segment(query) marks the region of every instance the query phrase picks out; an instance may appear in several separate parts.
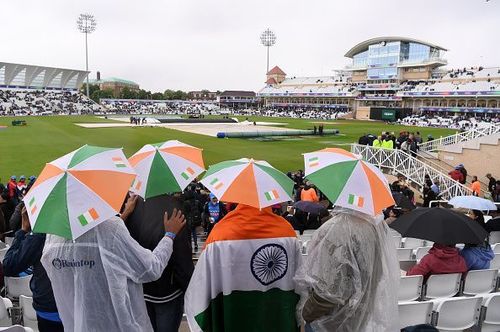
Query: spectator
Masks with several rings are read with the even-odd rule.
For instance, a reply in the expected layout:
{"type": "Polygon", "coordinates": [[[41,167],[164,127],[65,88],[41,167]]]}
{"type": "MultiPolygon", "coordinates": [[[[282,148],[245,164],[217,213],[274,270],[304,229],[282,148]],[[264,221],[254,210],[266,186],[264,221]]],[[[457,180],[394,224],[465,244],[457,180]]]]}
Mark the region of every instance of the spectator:
{"type": "MultiPolygon", "coordinates": [[[[165,235],[152,252],[140,246],[130,235],[122,220],[118,217],[113,217],[101,223],[73,241],[53,235],[47,235],[45,246],[41,261],[52,283],[55,298],[65,330],[72,331],[151,331],[152,327],[147,312],[143,296],[142,283],[154,281],[160,277],[172,253],[173,241],[185,224],[184,218],[180,211],[175,210],[171,216],[163,216],[165,235]]],[[[128,199],[122,218],[126,219],[128,214],[132,211],[137,198],[128,199]]]]}
{"type": "Polygon", "coordinates": [[[435,274],[458,273],[462,273],[467,272],[467,266],[463,257],[459,255],[459,250],[453,245],[446,245],[435,243],[428,253],[428,254],[423,257],[418,264],[412,267],[407,273],[408,276],[415,275],[423,275],[426,280],[430,275],[435,274]]]}
{"type": "Polygon", "coordinates": [[[27,191],[26,177],[23,174],[22,176],[21,174],[20,179],[18,183],[17,181],[16,194],[18,201],[21,201],[26,193],[27,191]]]}
{"type": "Polygon", "coordinates": [[[464,182],[463,181],[463,174],[460,170],[460,167],[458,166],[456,166],[453,170],[448,173],[451,178],[456,181],[460,183],[464,182]]]}
{"type": "Polygon", "coordinates": [[[438,180],[435,180],[431,186],[430,189],[431,187],[431,189],[437,197],[438,199],[440,194],[440,189],[439,184],[440,184],[438,180]]]}
{"type": "Polygon", "coordinates": [[[497,180],[495,186],[494,190],[493,197],[494,202],[500,202],[500,180],[497,180]]]}
{"type": "Polygon", "coordinates": [[[30,190],[33,185],[36,181],[37,178],[33,175],[29,177],[29,182],[27,186],[26,192],[30,190]]]}
{"type": "MultiPolygon", "coordinates": [[[[433,185],[431,181],[430,186],[428,182],[427,181],[424,185],[423,192],[423,207],[431,207],[429,206],[431,202],[437,200],[438,196],[434,190],[432,190],[432,187],[433,185]]],[[[436,190],[439,192],[439,189],[436,190]]]]}
{"type": "Polygon", "coordinates": [[[311,186],[309,182],[307,182],[304,187],[301,191],[300,196],[300,200],[305,201],[315,202],[319,202],[319,198],[318,197],[315,189],[311,186]]]}
{"type": "Polygon", "coordinates": [[[220,202],[214,194],[210,193],[209,197],[209,201],[205,204],[202,216],[203,222],[208,236],[215,225],[227,214],[227,210],[224,203],[220,202]]]}
{"type": "Polygon", "coordinates": [[[15,237],[12,245],[7,252],[3,261],[3,267],[5,276],[12,277],[17,277],[29,268],[33,266],[33,275],[30,284],[30,288],[33,294],[33,307],[36,313],[39,332],[53,332],[64,331],[63,325],[60,319],[50,280],[45,270],[40,261],[44,247],[46,235],[44,234],[31,233],[31,228],[25,206],[22,209],[22,228],[15,233],[15,237]]]}
{"type": "Polygon", "coordinates": [[[429,142],[434,140],[433,136],[430,134],[427,136],[427,141],[429,142]]]}
{"type": "MultiPolygon", "coordinates": [[[[464,258],[468,268],[468,270],[473,270],[490,269],[490,262],[495,256],[495,255],[488,242],[486,238],[484,243],[478,245],[476,244],[466,244],[464,248],[460,251],[460,255],[464,258]]],[[[482,212],[477,210],[472,210],[469,215],[474,221],[478,223],[486,230],[486,225],[484,221],[484,217],[482,212]]]]}
{"type": "Polygon", "coordinates": [[[321,331],[399,331],[397,319],[397,289],[391,286],[398,283],[399,271],[395,248],[388,237],[388,226],[384,223],[376,223],[372,217],[346,209],[334,209],[332,218],[323,224],[316,232],[308,247],[308,255],[315,258],[305,261],[295,279],[301,292],[301,304],[298,309],[306,323],[306,331],[316,330],[321,331]]]}
{"type": "Polygon", "coordinates": [[[463,176],[462,181],[460,181],[461,184],[465,184],[467,180],[467,174],[468,174],[466,169],[465,168],[463,164],[459,164],[458,167],[459,167],[459,171],[461,172],[463,176]]]}
{"type": "MultiPolygon", "coordinates": [[[[173,251],[167,265],[159,279],[154,281],[143,284],[144,297],[148,314],[154,331],[178,331],[182,318],[185,292],[194,269],[189,231],[187,227],[178,232],[173,242],[173,251]]],[[[132,237],[144,248],[153,250],[164,237],[163,217],[166,213],[171,214],[174,208],[180,209],[183,205],[179,197],[168,195],[155,196],[144,201],[139,199],[133,212],[127,220],[126,225],[132,237]]]]}
{"type": "Polygon", "coordinates": [[[17,179],[15,175],[14,175],[10,177],[10,180],[7,185],[8,193],[8,198],[11,200],[13,200],[14,204],[17,205],[17,197],[16,193],[17,189],[17,183],[16,179],[17,179]]]}
{"type": "Polygon", "coordinates": [[[472,191],[474,196],[480,196],[481,190],[481,186],[479,180],[478,182],[477,176],[473,176],[472,181],[470,187],[470,188],[472,191]]]}
{"type": "Polygon", "coordinates": [[[494,196],[493,195],[495,191],[496,179],[492,177],[491,173],[487,173],[489,174],[486,174],[486,178],[489,180],[488,185],[488,190],[492,196],[494,196]]]}
{"type": "Polygon", "coordinates": [[[381,145],[382,148],[389,149],[393,149],[394,147],[394,143],[390,136],[386,136],[382,142],[381,145]]]}
{"type": "Polygon", "coordinates": [[[381,148],[382,146],[382,136],[378,136],[377,139],[373,140],[372,145],[375,148],[381,148]]]}
{"type": "Polygon", "coordinates": [[[198,251],[198,246],[197,229],[202,223],[203,204],[197,199],[193,190],[190,188],[185,191],[184,198],[183,211],[186,218],[188,228],[190,232],[192,240],[194,245],[194,249],[198,251]]]}

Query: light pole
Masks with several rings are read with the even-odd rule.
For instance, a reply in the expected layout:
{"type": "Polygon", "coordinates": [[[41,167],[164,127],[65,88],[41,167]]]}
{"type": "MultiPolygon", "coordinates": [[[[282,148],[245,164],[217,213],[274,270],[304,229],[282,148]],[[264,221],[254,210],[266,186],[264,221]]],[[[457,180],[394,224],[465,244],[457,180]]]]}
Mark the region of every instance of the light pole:
{"type": "MultiPolygon", "coordinates": [[[[88,13],[86,14],[80,14],[78,18],[77,19],[77,25],[78,29],[80,32],[85,34],[85,40],[86,60],[86,70],[88,73],[88,45],[87,38],[88,34],[89,34],[95,31],[97,23],[93,15],[88,13]]],[[[88,98],[89,96],[89,77],[87,73],[86,86],[86,92],[88,98]]]]}
{"type": "Polygon", "coordinates": [[[261,44],[267,48],[267,66],[266,75],[269,71],[269,51],[270,47],[274,45],[276,42],[276,37],[275,33],[268,28],[263,32],[261,33],[260,38],[261,40],[261,44]]]}

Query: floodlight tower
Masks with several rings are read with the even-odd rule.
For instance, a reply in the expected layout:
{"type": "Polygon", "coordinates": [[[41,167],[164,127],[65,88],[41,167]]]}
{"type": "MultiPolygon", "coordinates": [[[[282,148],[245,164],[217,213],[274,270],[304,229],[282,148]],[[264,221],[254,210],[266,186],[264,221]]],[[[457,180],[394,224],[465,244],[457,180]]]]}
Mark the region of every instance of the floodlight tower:
{"type": "Polygon", "coordinates": [[[261,44],[267,48],[267,68],[266,73],[269,72],[269,50],[276,42],[276,36],[274,32],[268,28],[263,32],[262,32],[260,36],[261,44]]]}
{"type": "MultiPolygon", "coordinates": [[[[91,14],[85,13],[87,14],[80,14],[78,18],[77,19],[77,25],[78,29],[80,32],[85,34],[85,40],[86,60],[86,70],[88,73],[88,44],[87,40],[88,34],[89,34],[95,31],[97,23],[93,15],[91,14]]],[[[89,77],[87,73],[86,86],[86,92],[88,98],[89,96],[89,77]]]]}

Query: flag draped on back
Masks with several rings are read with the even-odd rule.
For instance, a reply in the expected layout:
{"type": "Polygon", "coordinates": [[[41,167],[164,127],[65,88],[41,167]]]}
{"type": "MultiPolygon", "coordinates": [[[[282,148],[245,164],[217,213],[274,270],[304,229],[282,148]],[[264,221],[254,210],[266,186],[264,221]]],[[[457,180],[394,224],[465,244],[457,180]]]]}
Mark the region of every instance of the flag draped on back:
{"type": "Polygon", "coordinates": [[[299,244],[294,231],[288,222],[267,209],[261,210],[239,204],[237,209],[231,212],[215,226],[207,240],[206,246],[199,259],[185,296],[185,308],[191,331],[279,331],[298,331],[295,313],[295,309],[299,296],[295,291],[293,278],[298,267],[300,258],[299,244]]]}

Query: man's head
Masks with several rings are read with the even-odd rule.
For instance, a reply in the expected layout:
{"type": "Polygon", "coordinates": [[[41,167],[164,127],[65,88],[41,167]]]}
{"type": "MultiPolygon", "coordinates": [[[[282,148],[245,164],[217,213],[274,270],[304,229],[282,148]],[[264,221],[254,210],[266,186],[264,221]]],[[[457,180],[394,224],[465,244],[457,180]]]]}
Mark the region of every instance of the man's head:
{"type": "Polygon", "coordinates": [[[23,175],[20,176],[20,181],[23,182],[26,180],[26,177],[23,175]]]}
{"type": "Polygon", "coordinates": [[[478,180],[477,176],[473,176],[472,178],[472,182],[478,181],[478,180]]]}
{"type": "Polygon", "coordinates": [[[16,181],[17,177],[14,175],[13,174],[10,178],[11,181],[16,181]]]}
{"type": "Polygon", "coordinates": [[[210,202],[214,204],[218,203],[218,200],[216,196],[212,193],[210,193],[209,196],[210,202]]]}
{"type": "Polygon", "coordinates": [[[487,175],[486,173],[486,178],[490,179],[492,176],[489,172],[487,175]]]}

